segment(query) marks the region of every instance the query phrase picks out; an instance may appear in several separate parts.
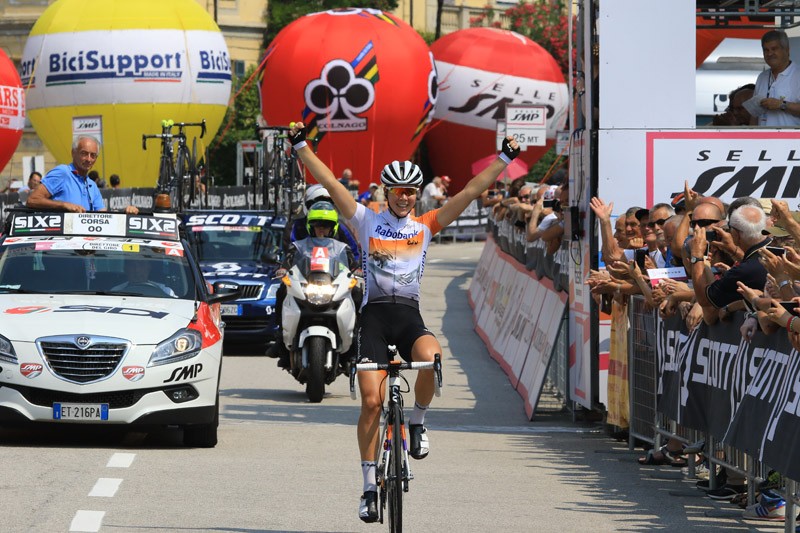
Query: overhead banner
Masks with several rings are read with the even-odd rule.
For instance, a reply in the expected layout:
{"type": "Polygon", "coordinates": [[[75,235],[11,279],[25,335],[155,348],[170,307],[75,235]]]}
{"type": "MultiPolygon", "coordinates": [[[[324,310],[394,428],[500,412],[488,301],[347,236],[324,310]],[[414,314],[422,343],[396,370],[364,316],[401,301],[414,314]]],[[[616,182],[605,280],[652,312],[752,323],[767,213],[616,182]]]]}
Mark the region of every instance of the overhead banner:
{"type": "Polygon", "coordinates": [[[685,427],[709,433],[716,438],[755,457],[788,478],[800,479],[800,452],[794,444],[800,436],[800,355],[791,345],[784,331],[768,336],[758,332],[751,343],[743,342],[739,329],[744,315],[737,313],[732,321],[709,327],[702,322],[690,335],[680,317],[658,320],[657,347],[660,380],[663,388],[658,404],[658,411],[685,427]]]}
{"type": "Polygon", "coordinates": [[[750,130],[746,131],[652,131],[646,133],[646,201],[648,207],[658,202],[669,201],[671,194],[683,189],[683,179],[687,179],[691,188],[702,195],[719,197],[726,201],[745,196],[760,198],[779,198],[796,199],[800,190],[800,132],[791,130],[769,131],[750,130]]]}

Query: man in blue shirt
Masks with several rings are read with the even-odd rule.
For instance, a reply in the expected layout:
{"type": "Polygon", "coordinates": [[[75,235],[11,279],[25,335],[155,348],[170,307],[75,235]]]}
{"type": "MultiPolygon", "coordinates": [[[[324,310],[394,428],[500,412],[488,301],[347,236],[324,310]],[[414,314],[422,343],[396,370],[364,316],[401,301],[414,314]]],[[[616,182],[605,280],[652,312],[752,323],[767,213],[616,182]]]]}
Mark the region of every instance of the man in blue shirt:
{"type": "MultiPolygon", "coordinates": [[[[26,205],[34,209],[61,210],[80,213],[90,211],[106,211],[104,201],[97,186],[94,181],[88,178],[88,174],[97,159],[99,146],[98,142],[94,137],[81,135],[76,138],[72,146],[72,163],[57,166],[47,173],[39,186],[31,192],[26,205]]],[[[135,206],[127,206],[125,212],[131,214],[139,213],[135,206]]]]}

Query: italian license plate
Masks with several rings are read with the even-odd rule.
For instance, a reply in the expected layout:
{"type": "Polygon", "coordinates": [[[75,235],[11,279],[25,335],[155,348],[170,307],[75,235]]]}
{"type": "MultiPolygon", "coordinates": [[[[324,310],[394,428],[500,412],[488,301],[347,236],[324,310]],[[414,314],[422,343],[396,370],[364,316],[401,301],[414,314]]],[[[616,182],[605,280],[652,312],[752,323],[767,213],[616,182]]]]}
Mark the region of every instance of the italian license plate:
{"type": "Polygon", "coordinates": [[[239,309],[239,305],[235,304],[221,304],[221,315],[229,315],[237,316],[240,314],[239,309]]]}
{"type": "Polygon", "coordinates": [[[58,420],[91,421],[108,421],[109,409],[108,404],[81,404],[59,403],[53,403],[53,419],[58,420]]]}

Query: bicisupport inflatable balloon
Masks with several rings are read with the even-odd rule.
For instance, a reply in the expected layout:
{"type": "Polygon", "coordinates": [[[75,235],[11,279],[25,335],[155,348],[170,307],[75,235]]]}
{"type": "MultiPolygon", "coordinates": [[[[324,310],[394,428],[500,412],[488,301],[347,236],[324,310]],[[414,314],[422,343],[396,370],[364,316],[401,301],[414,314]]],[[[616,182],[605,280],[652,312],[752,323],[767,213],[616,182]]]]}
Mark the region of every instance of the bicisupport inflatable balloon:
{"type": "Polygon", "coordinates": [[[308,136],[318,140],[317,154],[338,176],[348,167],[363,188],[377,179],[383,166],[391,161],[411,158],[429,123],[437,95],[436,73],[428,46],[416,31],[394,15],[368,8],[347,8],[310,14],[296,20],[281,30],[270,45],[262,82],[262,115],[269,125],[286,126],[300,119],[308,126],[308,136]]]}
{"type": "Polygon", "coordinates": [[[537,104],[547,108],[547,147],[529,147],[519,155],[528,165],[532,165],[553,145],[557,130],[564,129],[568,115],[568,94],[563,75],[555,59],[539,45],[528,38],[515,32],[490,28],[470,28],[451,33],[434,42],[431,47],[435,60],[440,83],[439,97],[434,114],[434,120],[425,138],[431,165],[436,175],[447,175],[453,180],[449,190],[451,194],[460,190],[473,175],[471,169],[473,162],[496,152],[496,121],[505,119],[505,105],[510,104],[537,104]]]}
{"type": "Polygon", "coordinates": [[[21,139],[24,127],[25,117],[25,100],[20,77],[15,66],[2,49],[0,49],[0,172],[4,169],[16,150],[21,139]]]}
{"type": "Polygon", "coordinates": [[[94,168],[103,175],[119,174],[124,186],[154,186],[158,177],[159,147],[156,143],[142,151],[142,134],[160,133],[163,118],[179,122],[197,122],[206,118],[208,131],[201,143],[213,137],[223,118],[230,97],[231,79],[230,59],[224,38],[211,16],[194,0],[149,0],[123,1],[93,0],[59,0],[49,6],[33,27],[23,52],[22,82],[26,90],[28,113],[38,134],[59,163],[70,163],[73,137],[81,133],[91,134],[101,139],[100,156],[94,168]]]}

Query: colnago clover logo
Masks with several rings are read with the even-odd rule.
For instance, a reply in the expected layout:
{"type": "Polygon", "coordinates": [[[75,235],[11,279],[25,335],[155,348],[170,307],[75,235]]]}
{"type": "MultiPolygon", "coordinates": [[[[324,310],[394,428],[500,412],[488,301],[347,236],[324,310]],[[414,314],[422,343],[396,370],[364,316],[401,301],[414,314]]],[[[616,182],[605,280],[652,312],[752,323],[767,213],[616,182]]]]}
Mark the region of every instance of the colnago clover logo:
{"type": "Polygon", "coordinates": [[[328,62],[323,68],[319,79],[313,80],[307,84],[304,92],[306,105],[311,110],[317,114],[316,125],[320,131],[362,131],[367,129],[367,119],[357,116],[368,110],[373,104],[375,100],[375,92],[372,82],[357,76],[352,66],[349,62],[339,59],[335,59],[328,62]]]}

